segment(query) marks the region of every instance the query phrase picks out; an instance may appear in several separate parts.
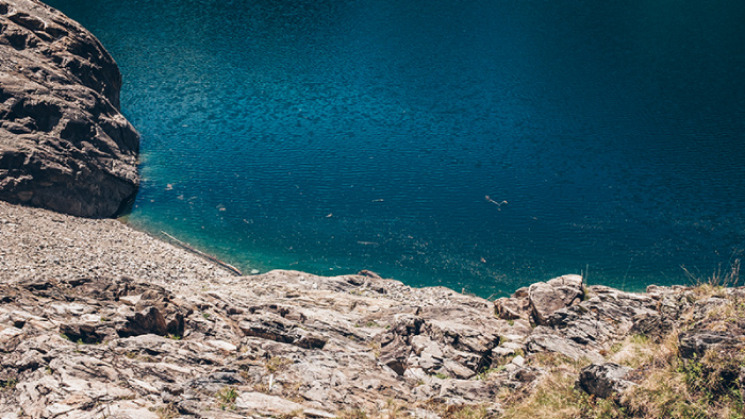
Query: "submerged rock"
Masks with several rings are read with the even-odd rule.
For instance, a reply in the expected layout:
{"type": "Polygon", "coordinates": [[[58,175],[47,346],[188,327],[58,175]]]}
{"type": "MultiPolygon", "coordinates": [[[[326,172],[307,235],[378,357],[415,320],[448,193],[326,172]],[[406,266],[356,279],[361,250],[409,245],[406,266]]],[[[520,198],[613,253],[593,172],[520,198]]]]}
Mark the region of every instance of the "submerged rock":
{"type": "Polygon", "coordinates": [[[113,216],[135,195],[138,185],[136,163],[140,136],[119,111],[119,92],[122,80],[115,62],[94,36],[73,20],[36,0],[0,0],[0,200],[47,208],[74,215],[99,218],[113,216]]]}

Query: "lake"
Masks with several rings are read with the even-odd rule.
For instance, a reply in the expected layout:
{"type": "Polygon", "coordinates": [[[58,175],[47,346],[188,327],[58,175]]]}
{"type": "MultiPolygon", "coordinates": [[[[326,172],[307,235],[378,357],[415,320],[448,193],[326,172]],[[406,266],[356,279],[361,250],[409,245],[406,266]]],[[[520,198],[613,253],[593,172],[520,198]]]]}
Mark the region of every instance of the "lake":
{"type": "Polygon", "coordinates": [[[128,222],[153,234],[165,231],[249,272],[280,268],[332,275],[368,269],[415,286],[440,285],[486,297],[507,295],[520,286],[566,273],[586,273],[588,281],[637,291],[649,284],[689,283],[687,272],[704,278],[743,255],[745,243],[745,2],[708,0],[648,1],[521,0],[337,1],[168,0],[54,0],[49,2],[91,30],[115,57],[125,78],[121,98],[123,112],[141,133],[141,188],[128,222]]]}

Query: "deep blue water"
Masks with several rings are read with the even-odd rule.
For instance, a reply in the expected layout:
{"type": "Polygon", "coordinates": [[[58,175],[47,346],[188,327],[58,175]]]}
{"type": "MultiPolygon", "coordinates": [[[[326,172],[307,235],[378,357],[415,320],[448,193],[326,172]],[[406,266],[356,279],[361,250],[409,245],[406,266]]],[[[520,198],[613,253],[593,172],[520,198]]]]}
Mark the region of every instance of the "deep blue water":
{"type": "Polygon", "coordinates": [[[638,290],[648,284],[687,283],[682,266],[704,277],[743,253],[745,239],[745,2],[717,0],[549,0],[367,0],[274,0],[55,0],[48,1],[93,31],[116,59],[123,73],[122,110],[142,134],[142,186],[129,222],[152,232],[167,231],[249,271],[286,267],[326,274],[348,273],[367,268],[414,285],[442,285],[487,296],[508,294],[521,285],[562,274],[589,270],[588,281],[638,290]]]}

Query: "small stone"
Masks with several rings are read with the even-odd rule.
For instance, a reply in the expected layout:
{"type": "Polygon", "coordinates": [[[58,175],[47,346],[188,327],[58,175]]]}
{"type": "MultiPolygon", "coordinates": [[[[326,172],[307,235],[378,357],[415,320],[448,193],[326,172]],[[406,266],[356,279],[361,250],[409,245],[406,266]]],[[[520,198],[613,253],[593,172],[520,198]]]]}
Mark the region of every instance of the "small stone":
{"type": "Polygon", "coordinates": [[[516,356],[516,357],[512,359],[511,363],[519,367],[523,367],[525,363],[525,360],[523,356],[519,355],[516,356]]]}

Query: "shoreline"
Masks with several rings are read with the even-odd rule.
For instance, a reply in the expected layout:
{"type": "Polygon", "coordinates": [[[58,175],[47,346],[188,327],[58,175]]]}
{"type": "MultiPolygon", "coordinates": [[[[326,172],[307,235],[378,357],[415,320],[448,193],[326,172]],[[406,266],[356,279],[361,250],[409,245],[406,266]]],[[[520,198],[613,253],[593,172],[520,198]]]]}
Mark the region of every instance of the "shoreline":
{"type": "MultiPolygon", "coordinates": [[[[158,240],[170,243],[171,238],[192,249],[196,254],[203,253],[205,259],[215,258],[220,264],[224,264],[237,270],[243,275],[250,276],[261,274],[274,270],[297,270],[324,277],[331,277],[341,275],[353,275],[363,270],[373,272],[387,278],[393,278],[415,288],[423,288],[435,286],[444,286],[458,293],[474,295],[484,299],[492,301],[498,298],[510,296],[518,289],[543,279],[569,273],[583,276],[588,284],[608,286],[625,292],[644,293],[648,286],[695,286],[696,282],[691,277],[681,277],[681,281],[668,281],[662,284],[658,282],[650,281],[635,285],[630,285],[623,279],[594,281],[591,268],[588,276],[586,269],[559,271],[549,275],[540,277],[527,277],[520,280],[514,280],[502,288],[494,287],[488,294],[473,292],[467,286],[458,289],[442,284],[436,284],[437,275],[432,274],[425,276],[429,281],[423,281],[421,275],[415,275],[415,283],[411,283],[405,275],[403,280],[399,275],[380,274],[379,270],[370,266],[364,266],[358,269],[350,269],[346,272],[328,271],[322,268],[310,269],[291,266],[268,268],[260,271],[251,261],[227,262],[231,258],[231,254],[220,255],[216,252],[210,251],[209,246],[203,242],[196,245],[187,238],[181,238],[165,231],[163,225],[151,229],[141,223],[133,223],[129,221],[130,214],[124,214],[116,219],[135,230],[148,235],[158,240]]],[[[657,277],[650,274],[649,279],[657,277]]]]}
{"type": "MultiPolygon", "coordinates": [[[[745,298],[745,288],[649,287],[646,293],[629,293],[598,285],[587,286],[578,275],[567,275],[531,285],[494,302],[441,287],[414,288],[368,273],[323,277],[297,271],[274,270],[260,275],[238,277],[212,262],[112,219],[91,220],[0,202],[0,353],[0,416],[9,417],[97,417],[103,414],[142,419],[182,416],[228,418],[279,416],[356,418],[354,410],[368,417],[455,417],[484,418],[533,416],[537,408],[529,403],[543,391],[559,391],[556,377],[564,377],[561,386],[577,387],[602,399],[610,397],[591,383],[609,368],[637,378],[613,378],[605,386],[630,393],[656,382],[653,374],[647,377],[646,352],[638,352],[639,336],[662,341],[680,336],[680,357],[703,353],[697,344],[731,317],[696,323],[694,319],[720,316],[704,310],[726,308],[745,298]]],[[[739,325],[703,348],[738,342],[739,325]]],[[[573,409],[591,409],[579,390],[571,390],[573,409]]],[[[543,417],[576,417],[557,411],[543,417]]]]}
{"type": "MultiPolygon", "coordinates": [[[[563,275],[518,289],[510,296],[490,301],[441,286],[415,287],[364,270],[356,274],[325,276],[290,270],[273,270],[259,275],[237,276],[234,268],[166,233],[176,244],[116,219],[82,217],[0,201],[0,418],[99,418],[158,419],[182,417],[219,418],[448,418],[469,419],[539,417],[666,417],[745,416],[745,302],[745,287],[727,288],[713,281],[694,287],[649,285],[644,293],[626,292],[600,285],[588,285],[580,275],[563,275]]],[[[14,33],[0,48],[24,52],[46,41],[66,54],[79,48],[63,49],[70,33],[55,25],[75,28],[107,63],[109,58],[95,38],[35,0],[0,0],[0,39],[14,33]],[[49,22],[15,7],[54,18],[49,22]]],[[[109,163],[132,160],[137,138],[113,128],[132,128],[114,111],[113,121],[52,118],[60,98],[49,96],[47,106],[27,107],[38,119],[14,114],[0,126],[0,140],[17,141],[50,132],[90,152],[69,164],[77,168],[102,156],[87,144],[86,123],[102,123],[127,146],[127,154],[109,163]]],[[[2,170],[38,189],[15,191],[10,181],[12,196],[26,203],[50,186],[22,170],[60,170],[76,179],[86,173],[26,162],[11,151],[9,160],[18,167],[2,170]]],[[[46,207],[100,217],[101,208],[87,208],[89,195],[79,194],[64,202],[79,184],[60,182],[46,207]]],[[[117,72],[107,73],[115,83],[93,83],[109,94],[100,105],[113,112],[118,105],[117,72]]],[[[128,166],[122,174],[128,186],[117,198],[103,192],[104,206],[113,206],[139,181],[128,166]]],[[[725,278],[739,278],[739,262],[725,278]]],[[[36,48],[27,57],[45,60],[36,48]]],[[[23,76],[45,79],[35,72],[23,76]]]]}

